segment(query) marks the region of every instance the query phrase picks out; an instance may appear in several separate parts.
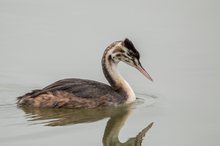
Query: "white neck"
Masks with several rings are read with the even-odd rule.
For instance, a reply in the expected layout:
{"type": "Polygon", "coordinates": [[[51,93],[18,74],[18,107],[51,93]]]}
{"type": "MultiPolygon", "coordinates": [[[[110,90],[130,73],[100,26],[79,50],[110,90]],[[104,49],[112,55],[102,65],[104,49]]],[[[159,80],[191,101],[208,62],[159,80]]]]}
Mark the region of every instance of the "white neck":
{"type": "Polygon", "coordinates": [[[117,64],[120,62],[113,62],[113,60],[110,60],[109,57],[112,53],[112,50],[114,49],[110,49],[104,54],[102,62],[103,70],[104,73],[107,79],[111,85],[115,90],[119,90],[119,89],[126,93],[127,98],[126,103],[130,103],[134,101],[136,98],[134,92],[131,87],[128,83],[120,74],[117,69],[117,64]]]}

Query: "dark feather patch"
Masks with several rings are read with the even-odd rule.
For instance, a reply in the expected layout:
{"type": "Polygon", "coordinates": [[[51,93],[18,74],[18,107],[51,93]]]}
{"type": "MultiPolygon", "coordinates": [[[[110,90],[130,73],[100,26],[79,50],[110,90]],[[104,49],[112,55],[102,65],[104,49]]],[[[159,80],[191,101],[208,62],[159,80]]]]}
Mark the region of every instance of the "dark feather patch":
{"type": "Polygon", "coordinates": [[[140,58],[140,55],[136,48],[134,46],[132,42],[127,38],[124,40],[124,43],[125,47],[132,51],[133,54],[134,52],[134,56],[138,59],[140,58]]]}

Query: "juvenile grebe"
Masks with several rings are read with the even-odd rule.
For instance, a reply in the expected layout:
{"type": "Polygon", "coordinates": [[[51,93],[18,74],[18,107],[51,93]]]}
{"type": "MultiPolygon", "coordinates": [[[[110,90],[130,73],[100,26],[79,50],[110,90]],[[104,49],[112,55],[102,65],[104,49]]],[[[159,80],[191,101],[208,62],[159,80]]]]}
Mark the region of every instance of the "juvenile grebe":
{"type": "Polygon", "coordinates": [[[150,80],[153,81],[149,74],[145,70],[141,65],[139,60],[140,56],[138,51],[135,48],[133,44],[127,37],[124,41],[117,41],[112,43],[104,52],[102,59],[102,68],[105,76],[111,86],[106,84],[95,81],[82,79],[66,79],[60,80],[44,88],[39,90],[35,90],[22,96],[18,97],[18,105],[35,107],[46,108],[44,107],[59,108],[63,107],[66,108],[93,108],[103,106],[112,106],[121,104],[125,104],[133,102],[136,98],[134,92],[128,83],[122,77],[117,70],[117,64],[122,61],[133,67],[137,68],[144,75],[150,80]]]}

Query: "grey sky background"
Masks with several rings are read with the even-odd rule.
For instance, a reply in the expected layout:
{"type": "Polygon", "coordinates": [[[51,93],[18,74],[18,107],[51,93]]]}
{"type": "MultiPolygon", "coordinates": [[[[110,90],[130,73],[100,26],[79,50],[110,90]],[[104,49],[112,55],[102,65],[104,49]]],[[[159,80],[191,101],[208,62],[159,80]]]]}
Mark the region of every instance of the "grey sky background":
{"type": "MultiPolygon", "coordinates": [[[[61,1],[51,0],[28,1],[24,0],[16,1],[10,1],[0,0],[0,29],[1,33],[0,38],[0,59],[1,73],[13,76],[19,73],[19,79],[26,80],[33,80],[29,82],[40,82],[38,79],[47,80],[54,80],[54,77],[59,78],[69,76],[74,76],[88,78],[99,78],[102,73],[101,71],[100,62],[103,51],[111,42],[123,39],[126,37],[131,38],[141,54],[141,59],[142,63],[154,77],[168,70],[184,69],[190,66],[194,68],[219,71],[214,63],[219,63],[219,44],[220,32],[219,1],[197,0],[176,1],[172,0],[164,1],[156,0],[158,1],[133,1],[129,0],[115,1],[104,1],[100,0],[90,1],[86,0],[76,1],[61,1]],[[38,78],[34,81],[33,76],[38,78]]],[[[133,72],[129,69],[124,69],[122,66],[122,72],[133,72]]]]}

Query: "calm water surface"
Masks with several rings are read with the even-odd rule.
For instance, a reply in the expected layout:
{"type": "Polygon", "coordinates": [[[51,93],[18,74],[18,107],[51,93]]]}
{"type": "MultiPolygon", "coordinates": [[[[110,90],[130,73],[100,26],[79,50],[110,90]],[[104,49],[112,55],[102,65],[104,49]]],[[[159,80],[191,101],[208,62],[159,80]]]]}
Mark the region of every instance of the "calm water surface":
{"type": "Polygon", "coordinates": [[[22,88],[17,87],[17,89],[13,88],[19,85],[14,85],[14,87],[11,85],[10,89],[2,87],[1,90],[1,95],[3,103],[0,105],[1,123],[1,131],[2,133],[0,139],[2,145],[24,145],[29,144],[33,145],[44,144],[59,145],[66,142],[66,145],[103,145],[107,146],[112,145],[141,145],[144,137],[151,127],[152,127],[153,123],[146,119],[145,121],[146,125],[137,131],[134,135],[125,134],[126,138],[124,142],[119,139],[119,133],[129,117],[133,114],[132,113],[137,107],[142,108],[146,108],[154,104],[155,100],[153,97],[141,95],[139,96],[147,98],[144,100],[140,98],[134,103],[129,105],[119,107],[115,107],[92,109],[43,109],[22,107],[18,107],[14,102],[14,100],[10,101],[3,92],[8,93],[13,96],[13,91],[14,93],[18,89],[22,90],[22,88]],[[149,101],[145,103],[146,99],[149,101]],[[73,129],[74,133],[71,132],[73,129]]]}
{"type": "Polygon", "coordinates": [[[146,0],[134,1],[130,0],[112,1],[95,0],[91,1],[85,0],[76,1],[40,0],[36,1],[14,0],[0,0],[0,146],[54,145],[76,146],[101,145],[110,146],[122,144],[126,145],[161,146],[219,146],[220,126],[220,105],[220,58],[220,30],[219,1],[211,0],[187,0],[183,1],[169,0],[165,1],[161,0],[154,1],[146,0]],[[92,79],[107,83],[102,73],[100,63],[103,50],[113,41],[124,39],[126,37],[130,38],[140,52],[142,64],[154,79],[152,84],[134,69],[121,63],[119,67],[120,72],[127,80],[137,94],[138,99],[136,103],[125,107],[88,110],[47,110],[20,108],[16,107],[16,97],[37,88],[41,88],[57,80],[65,78],[81,78],[92,79]]]}

